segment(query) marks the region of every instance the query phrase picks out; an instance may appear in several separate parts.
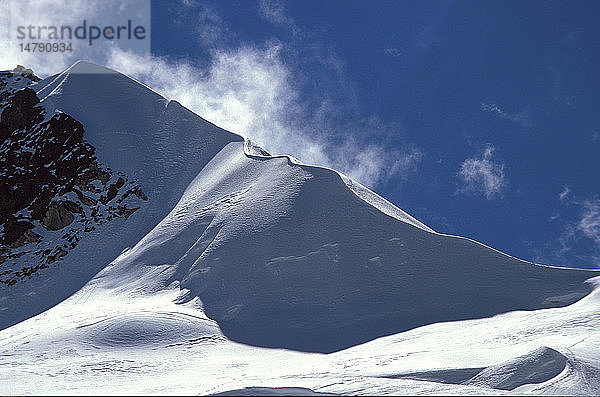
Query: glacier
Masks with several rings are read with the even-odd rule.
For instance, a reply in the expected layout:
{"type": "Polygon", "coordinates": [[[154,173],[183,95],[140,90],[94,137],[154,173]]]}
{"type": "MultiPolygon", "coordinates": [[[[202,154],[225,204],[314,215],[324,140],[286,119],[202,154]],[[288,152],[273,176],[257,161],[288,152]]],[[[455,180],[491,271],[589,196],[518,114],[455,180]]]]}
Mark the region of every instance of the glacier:
{"type": "Polygon", "coordinates": [[[131,215],[96,226],[56,265],[6,287],[0,292],[0,393],[5,394],[135,394],[150,393],[181,394],[251,393],[414,394],[600,394],[600,299],[598,288],[600,271],[543,266],[515,258],[473,240],[438,233],[358,183],[332,169],[304,164],[287,155],[271,155],[242,137],[222,129],[129,77],[81,60],[63,72],[31,84],[47,117],[64,113],[80,123],[100,162],[116,172],[126,176],[141,187],[148,199],[131,215]]]}

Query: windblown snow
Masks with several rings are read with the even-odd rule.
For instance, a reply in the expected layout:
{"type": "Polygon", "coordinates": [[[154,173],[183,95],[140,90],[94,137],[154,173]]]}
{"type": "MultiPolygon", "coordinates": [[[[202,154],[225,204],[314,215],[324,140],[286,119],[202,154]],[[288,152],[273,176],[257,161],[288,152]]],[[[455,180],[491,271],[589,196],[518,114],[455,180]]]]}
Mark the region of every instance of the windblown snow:
{"type": "Polygon", "coordinates": [[[536,265],[507,255],[469,239],[439,234],[376,194],[334,170],[302,164],[289,156],[272,156],[254,144],[220,128],[118,72],[81,61],[61,73],[31,85],[48,115],[63,112],[81,123],[100,163],[135,180],[148,198],[132,215],[102,224],[87,233],[57,266],[42,270],[0,292],[0,394],[142,394],[336,394],[600,394],[600,272],[536,265]]]}

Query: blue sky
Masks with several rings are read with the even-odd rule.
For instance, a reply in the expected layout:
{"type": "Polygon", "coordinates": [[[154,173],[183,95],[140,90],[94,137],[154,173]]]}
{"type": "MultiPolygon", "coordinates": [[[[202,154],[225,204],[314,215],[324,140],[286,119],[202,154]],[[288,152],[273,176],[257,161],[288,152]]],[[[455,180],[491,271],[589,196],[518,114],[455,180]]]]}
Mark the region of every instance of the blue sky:
{"type": "MultiPolygon", "coordinates": [[[[595,2],[568,2],[526,1],[481,2],[435,1],[431,2],[297,1],[184,2],[177,5],[159,1],[153,3],[153,55],[183,59],[206,69],[215,51],[234,51],[242,47],[278,47],[277,58],[290,74],[291,87],[312,131],[300,131],[307,136],[325,140],[325,150],[342,150],[331,148],[351,140],[353,144],[372,149],[370,155],[387,159],[380,171],[354,174],[364,183],[438,231],[471,237],[518,257],[555,264],[591,267],[600,264],[600,115],[596,108],[600,103],[600,29],[598,23],[600,5],[595,2]],[[332,116],[327,122],[313,116],[325,105],[332,116]]],[[[348,159],[339,165],[351,173],[355,165],[348,159]]],[[[301,156],[294,144],[287,150],[301,156]]]]}
{"type": "MultiPolygon", "coordinates": [[[[306,162],[333,167],[357,179],[437,231],[470,237],[518,257],[550,264],[586,267],[600,266],[600,111],[600,3],[593,1],[420,1],[222,1],[156,1],[152,1],[152,54],[136,55],[117,50],[91,61],[106,64],[131,75],[215,123],[259,142],[273,153],[289,153],[306,162]]],[[[41,74],[60,71],[40,63],[41,74]]]]}

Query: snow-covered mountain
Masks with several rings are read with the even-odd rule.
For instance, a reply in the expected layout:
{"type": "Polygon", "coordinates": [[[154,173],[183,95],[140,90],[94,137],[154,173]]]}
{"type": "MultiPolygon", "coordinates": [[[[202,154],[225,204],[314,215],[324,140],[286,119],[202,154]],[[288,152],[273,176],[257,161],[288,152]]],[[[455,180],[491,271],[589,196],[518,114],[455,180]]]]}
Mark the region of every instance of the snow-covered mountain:
{"type": "Polygon", "coordinates": [[[439,234],[369,190],[334,170],[301,164],[289,156],[271,156],[251,142],[211,124],[174,101],[167,100],[149,88],[117,72],[80,61],[62,73],[40,81],[25,69],[1,73],[0,174],[1,207],[0,296],[0,358],[1,393],[54,392],[137,392],[212,393],[249,387],[290,387],[349,394],[436,392],[480,393],[506,390],[587,394],[600,391],[600,321],[600,303],[596,286],[600,272],[542,266],[523,261],[466,238],[439,234]]]}

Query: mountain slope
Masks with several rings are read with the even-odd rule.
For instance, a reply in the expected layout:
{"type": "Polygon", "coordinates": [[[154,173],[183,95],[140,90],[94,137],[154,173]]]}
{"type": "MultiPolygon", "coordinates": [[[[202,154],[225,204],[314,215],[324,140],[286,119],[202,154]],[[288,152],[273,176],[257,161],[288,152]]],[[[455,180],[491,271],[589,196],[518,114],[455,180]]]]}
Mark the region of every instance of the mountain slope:
{"type": "Polygon", "coordinates": [[[363,201],[347,188],[338,174],[330,170],[295,164],[284,158],[252,158],[245,155],[241,143],[230,143],[211,161],[191,184],[174,210],[134,248],[116,260],[110,270],[112,275],[125,274],[143,264],[173,264],[170,281],[178,280],[191,297],[200,297],[208,316],[216,320],[227,336],[244,343],[321,351],[336,350],[380,336],[435,322],[485,317],[513,310],[527,310],[566,305],[579,299],[593,289],[584,280],[599,273],[538,266],[512,258],[470,240],[429,232],[390,217],[363,201]]]}
{"type": "MultiPolygon", "coordinates": [[[[78,244],[63,255],[60,261],[4,287],[0,293],[1,363],[12,369],[0,379],[20,379],[24,384],[0,387],[0,392],[19,393],[41,391],[24,375],[49,373],[72,380],[75,393],[87,384],[103,387],[92,378],[98,370],[113,381],[113,390],[183,391],[214,392],[257,386],[323,388],[328,383],[338,385],[327,391],[355,393],[417,391],[478,393],[550,383],[583,388],[577,379],[599,367],[598,356],[581,353],[596,347],[599,310],[597,285],[600,272],[542,266],[519,260],[469,239],[439,234],[365,188],[330,169],[301,164],[287,156],[271,156],[240,137],[217,127],[118,72],[80,61],[62,73],[29,85],[41,102],[30,109],[38,109],[44,120],[32,119],[31,125],[10,127],[8,142],[23,142],[53,117],[69,119],[82,130],[89,154],[110,177],[89,182],[98,188],[98,209],[122,197],[126,179],[145,193],[134,213],[95,224],[93,230],[83,230],[78,244]],[[186,387],[168,389],[169,377],[138,389],[160,372],[174,371],[186,387]],[[263,349],[246,345],[276,347],[312,352],[338,352],[327,355],[263,349]],[[140,375],[130,381],[114,375],[119,372],[140,375]],[[246,373],[255,381],[270,379],[269,384],[247,383],[246,373]],[[498,375],[512,371],[519,376],[503,378],[498,375]],[[266,375],[263,360],[273,363],[266,375]],[[113,183],[118,193],[107,199],[113,183]]],[[[51,234],[28,206],[11,215],[29,221],[40,238],[13,249],[35,251],[64,232],[51,234]]],[[[81,201],[68,182],[42,209],[53,213],[68,199],[79,205],[81,201]]],[[[25,254],[1,265],[20,269],[25,254]]],[[[61,382],[46,381],[55,391],[61,382]]],[[[594,379],[590,391],[600,386],[594,379]]]]}
{"type": "MultiPolygon", "coordinates": [[[[486,317],[505,312],[567,305],[590,293],[592,286],[583,282],[598,272],[544,267],[518,260],[470,240],[437,234],[391,205],[379,202],[385,213],[359,197],[373,197],[332,170],[300,164],[287,157],[250,155],[241,138],[211,125],[173,101],[168,102],[150,89],[112,70],[81,61],[64,72],[33,85],[47,113],[60,110],[83,124],[86,138],[103,164],[136,179],[149,201],[125,221],[113,222],[86,235],[58,268],[71,272],[76,265],[82,274],[75,284],[63,273],[59,284],[39,276],[48,290],[65,289],[71,293],[128,246],[136,244],[100,273],[100,277],[113,285],[129,285],[129,289],[159,291],[176,281],[185,292],[184,302],[199,297],[208,316],[218,322],[225,335],[243,343],[327,352],[385,335],[436,322],[486,317]],[[147,267],[163,267],[168,278],[141,284],[129,281],[147,267]]],[[[5,326],[40,311],[39,304],[34,309],[6,322],[5,326]]],[[[20,289],[10,287],[9,292],[17,291],[9,301],[20,300],[20,289]]],[[[43,307],[49,307],[65,295],[59,293],[55,301],[43,307]]]]}
{"type": "MultiPolygon", "coordinates": [[[[79,62],[59,74],[30,85],[36,92],[41,103],[35,107],[45,114],[44,120],[32,123],[32,128],[40,130],[43,122],[63,114],[83,129],[83,138],[99,163],[110,175],[97,177],[100,181],[93,182],[100,191],[118,182],[118,178],[135,181],[135,185],[140,186],[146,200],[140,200],[139,207],[131,216],[118,218],[106,223],[93,225],[93,230],[87,230],[74,248],[63,248],[68,254],[61,253],[60,263],[46,263],[53,269],[39,271],[25,276],[25,281],[3,288],[0,300],[0,327],[5,327],[46,310],[73,294],[128,246],[133,246],[172,209],[188,184],[212,156],[229,142],[242,140],[238,136],[225,131],[207,122],[175,102],[166,100],[144,86],[116,72],[85,62],[79,62]]],[[[42,148],[24,143],[32,135],[26,130],[16,130],[12,138],[3,142],[3,157],[15,152],[8,144],[13,144],[33,152],[43,152],[42,148]]],[[[55,237],[46,234],[63,234],[68,228],[48,232],[37,220],[31,219],[36,234],[44,234],[42,245],[55,237]]],[[[13,272],[24,267],[23,256],[3,263],[13,272]]],[[[69,193],[71,197],[51,196],[53,203],[66,199],[86,208],[74,193],[69,193]]],[[[41,248],[35,245],[22,246],[20,251],[36,251],[41,248]]],[[[120,189],[120,195],[126,193],[126,186],[120,189]]],[[[31,218],[30,214],[24,213],[25,218],[31,218]]]]}
{"type": "MultiPolygon", "coordinates": [[[[66,301],[44,313],[0,332],[0,393],[5,394],[209,394],[251,388],[255,394],[281,391],[305,393],[310,389],[316,392],[349,395],[413,395],[417,394],[450,395],[502,395],[506,394],[597,395],[600,390],[600,310],[600,295],[598,290],[569,307],[514,312],[483,319],[434,324],[379,339],[331,354],[306,353],[288,350],[258,348],[229,341],[221,335],[214,322],[201,316],[201,303],[175,304],[180,289],[175,285],[153,294],[141,290],[132,291],[126,286],[109,285],[98,277],[66,301]]],[[[153,279],[162,277],[160,268],[146,268],[144,284],[153,279]]]]}

